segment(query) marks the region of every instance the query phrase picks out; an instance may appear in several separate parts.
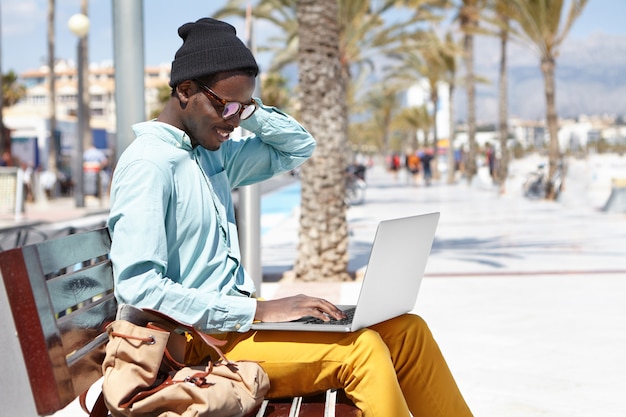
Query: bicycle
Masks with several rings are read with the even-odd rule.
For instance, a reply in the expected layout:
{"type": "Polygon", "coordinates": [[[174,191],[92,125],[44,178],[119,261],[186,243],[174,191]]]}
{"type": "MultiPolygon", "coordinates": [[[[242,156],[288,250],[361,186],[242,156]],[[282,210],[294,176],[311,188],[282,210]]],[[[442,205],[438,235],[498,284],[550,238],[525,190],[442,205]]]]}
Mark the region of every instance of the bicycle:
{"type": "Polygon", "coordinates": [[[366,167],[362,165],[352,164],[346,170],[346,189],[345,202],[347,206],[363,204],[365,197],[365,191],[367,187],[365,180],[364,180],[366,167]]]}
{"type": "MultiPolygon", "coordinates": [[[[539,164],[536,170],[528,174],[527,178],[523,185],[524,196],[530,199],[535,199],[546,198],[547,186],[546,179],[545,164],[539,164]]],[[[554,200],[557,200],[565,186],[563,184],[566,167],[564,161],[559,161],[557,168],[550,179],[550,183],[552,187],[554,195],[554,200]]]]}

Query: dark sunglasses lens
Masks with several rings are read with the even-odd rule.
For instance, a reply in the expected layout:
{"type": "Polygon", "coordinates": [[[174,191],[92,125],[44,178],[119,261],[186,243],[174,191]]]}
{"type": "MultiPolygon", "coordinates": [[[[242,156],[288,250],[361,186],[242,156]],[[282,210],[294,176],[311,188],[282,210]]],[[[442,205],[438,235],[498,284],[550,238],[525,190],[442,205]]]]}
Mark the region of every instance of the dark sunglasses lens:
{"type": "Polygon", "coordinates": [[[256,109],[256,106],[252,105],[245,105],[242,112],[240,116],[240,119],[244,120],[248,118],[253,114],[256,109]]]}
{"type": "Polygon", "coordinates": [[[241,106],[239,103],[233,102],[227,102],[224,106],[222,117],[226,119],[232,117],[238,113],[241,106]]]}

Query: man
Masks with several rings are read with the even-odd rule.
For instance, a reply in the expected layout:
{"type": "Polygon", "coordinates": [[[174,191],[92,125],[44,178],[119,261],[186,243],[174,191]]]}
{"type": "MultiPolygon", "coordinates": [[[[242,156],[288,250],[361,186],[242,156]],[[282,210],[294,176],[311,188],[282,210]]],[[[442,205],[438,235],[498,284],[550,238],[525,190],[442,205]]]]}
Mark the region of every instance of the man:
{"type": "MultiPolygon", "coordinates": [[[[471,416],[435,342],[423,321],[417,316],[407,315],[353,334],[270,332],[254,332],[249,329],[253,321],[287,321],[310,315],[325,320],[342,318],[343,314],[337,307],[323,299],[301,295],[265,301],[255,299],[253,282],[241,265],[231,194],[231,188],[264,180],[276,174],[294,169],[311,156],[316,144],[310,134],[292,118],[252,97],[258,68],[253,56],[237,37],[233,27],[221,21],[205,18],[178,28],[183,42],[173,61],[170,84],[173,93],[157,119],[135,125],[136,138],[120,158],[113,178],[109,224],[113,239],[111,257],[114,268],[116,295],[120,302],[157,309],[228,341],[223,350],[231,360],[258,360],[270,377],[272,398],[321,391],[332,387],[343,388],[366,416],[408,416],[409,410],[415,415],[471,416]],[[229,136],[239,124],[253,134],[240,141],[229,141],[229,136]]],[[[203,351],[191,341],[187,354],[187,363],[199,363],[211,353],[203,351]]]]}

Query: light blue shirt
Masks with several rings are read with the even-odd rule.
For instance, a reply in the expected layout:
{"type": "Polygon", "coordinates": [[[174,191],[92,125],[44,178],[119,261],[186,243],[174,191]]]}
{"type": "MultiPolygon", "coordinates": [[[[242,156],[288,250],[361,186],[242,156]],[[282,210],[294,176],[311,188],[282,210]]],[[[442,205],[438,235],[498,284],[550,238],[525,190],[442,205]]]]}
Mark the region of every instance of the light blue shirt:
{"type": "Polygon", "coordinates": [[[254,282],[242,266],[231,192],[233,188],[258,182],[297,167],[312,155],[316,143],[311,135],[292,118],[274,108],[261,105],[253,116],[240,124],[253,135],[240,140],[228,140],[215,152],[199,147],[193,148],[186,133],[170,125],[155,121],[143,122],[133,126],[136,138],[120,157],[113,176],[111,192],[111,207],[108,224],[112,236],[111,259],[113,264],[116,296],[119,302],[157,309],[180,320],[197,326],[206,332],[249,331],[256,309],[254,282]]]}

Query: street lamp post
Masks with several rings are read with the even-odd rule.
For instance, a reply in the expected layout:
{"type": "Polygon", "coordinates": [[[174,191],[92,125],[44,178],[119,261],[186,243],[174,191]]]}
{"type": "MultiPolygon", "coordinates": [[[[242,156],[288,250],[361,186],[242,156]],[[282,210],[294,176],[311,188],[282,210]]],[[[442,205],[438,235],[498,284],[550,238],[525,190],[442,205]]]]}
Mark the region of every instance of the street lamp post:
{"type": "Polygon", "coordinates": [[[78,83],[77,106],[77,113],[78,119],[76,140],[74,148],[73,171],[74,194],[76,207],[85,207],[83,164],[83,142],[86,137],[90,137],[89,114],[89,95],[88,90],[85,86],[88,76],[87,72],[88,66],[86,62],[87,36],[90,24],[89,19],[85,14],[79,13],[72,16],[68,22],[68,28],[78,37],[77,50],[77,67],[78,83]]]}

